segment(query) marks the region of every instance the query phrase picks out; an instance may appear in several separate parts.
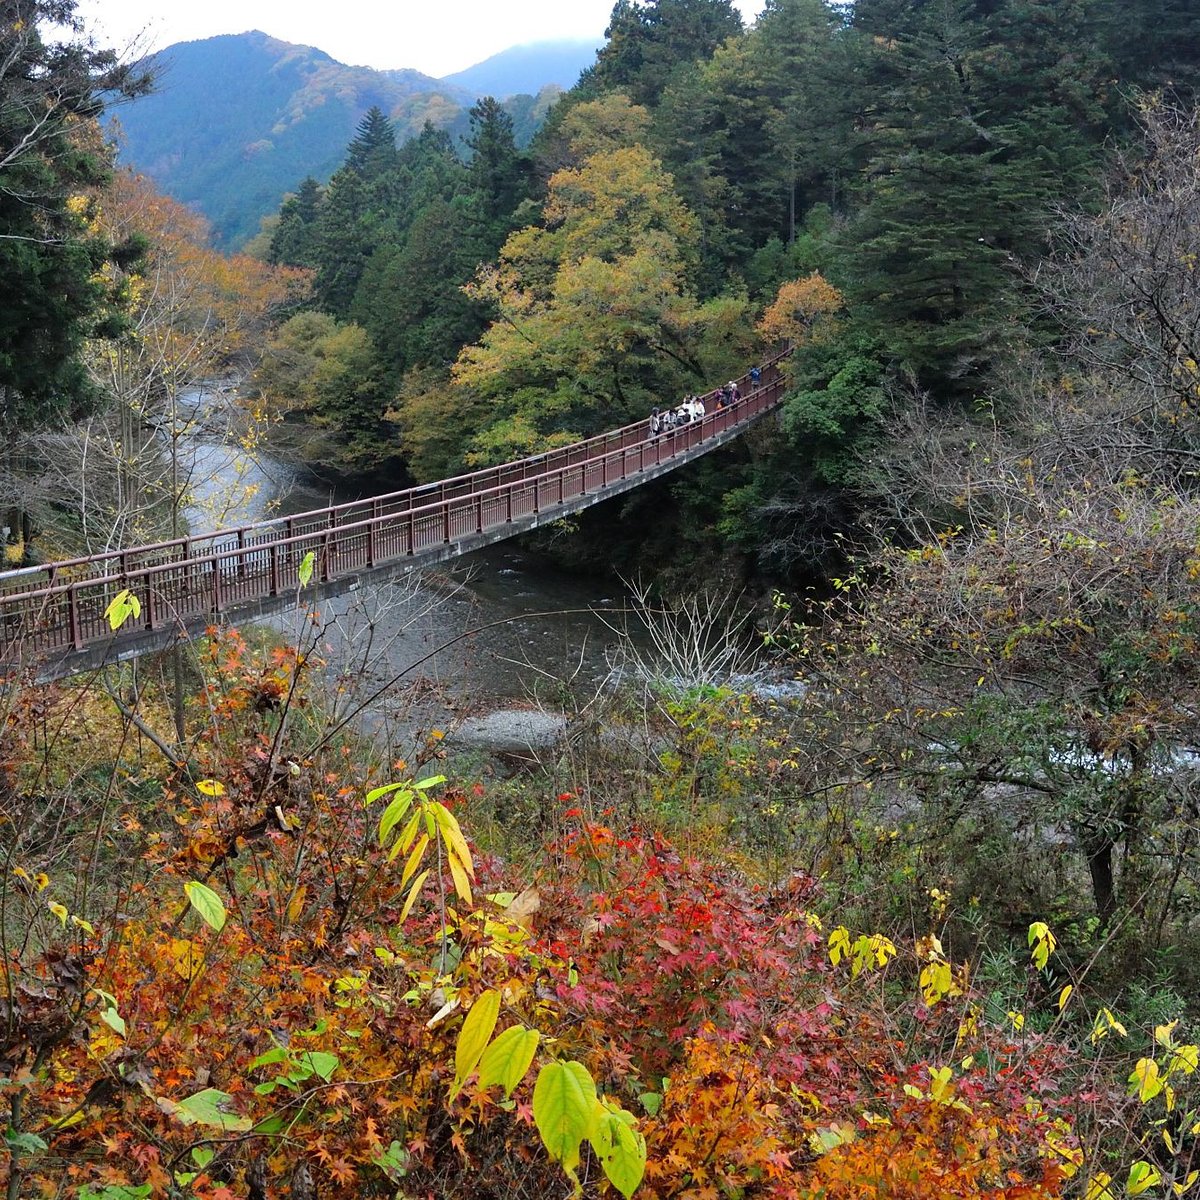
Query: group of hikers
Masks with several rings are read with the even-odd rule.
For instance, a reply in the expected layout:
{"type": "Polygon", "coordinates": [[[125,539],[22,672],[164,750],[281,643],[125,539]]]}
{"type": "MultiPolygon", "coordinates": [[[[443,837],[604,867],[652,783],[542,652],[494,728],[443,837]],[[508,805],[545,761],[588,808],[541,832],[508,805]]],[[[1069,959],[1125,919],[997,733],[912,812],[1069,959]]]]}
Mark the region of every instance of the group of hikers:
{"type": "MultiPolygon", "coordinates": [[[[703,396],[690,394],[675,408],[662,413],[658,407],[653,407],[649,420],[649,433],[652,438],[672,432],[704,417],[709,406],[714,412],[737,402],[741,397],[737,383],[733,380],[703,396]]],[[[761,376],[760,367],[754,366],[749,373],[751,391],[757,387],[761,376]]]]}

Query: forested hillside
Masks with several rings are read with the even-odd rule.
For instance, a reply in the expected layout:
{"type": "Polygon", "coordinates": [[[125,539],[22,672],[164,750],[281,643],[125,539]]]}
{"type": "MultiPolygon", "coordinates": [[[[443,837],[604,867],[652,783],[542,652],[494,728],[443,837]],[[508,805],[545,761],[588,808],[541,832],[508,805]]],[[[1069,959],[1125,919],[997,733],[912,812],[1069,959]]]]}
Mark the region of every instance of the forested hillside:
{"type": "MultiPolygon", "coordinates": [[[[390,115],[401,140],[417,135],[426,121],[448,131],[456,143],[467,128],[466,112],[477,97],[491,91],[509,104],[522,144],[527,143],[557,88],[555,81],[564,68],[558,57],[534,50],[502,70],[493,82],[520,81],[526,86],[478,90],[467,72],[463,84],[435,79],[412,69],[381,70],[343,65],[318,49],[287,43],[256,31],[169,46],[143,64],[158,80],[154,92],[119,113],[120,160],[125,165],[150,176],[161,190],[205,215],[222,247],[239,248],[257,232],[262,218],[277,209],[285,193],[308,173],[325,182],[336,168],[363,112],[375,105],[390,115]]],[[[570,54],[577,66],[567,82],[573,82],[589,58],[576,48],[570,54]]]]}
{"type": "MultiPolygon", "coordinates": [[[[99,119],[154,83],[89,42],[72,0],[20,0],[0,7],[0,473],[9,565],[186,534],[178,445],[198,418],[183,394],[228,376],[254,379],[202,418],[249,457],[284,419],[336,446],[323,465],[427,480],[578,438],[720,381],[785,340],[794,346],[783,412],[738,442],[551,533],[558,555],[646,581],[604,616],[631,621],[598,681],[575,655],[526,661],[557,738],[520,757],[455,740],[478,701],[468,632],[391,668],[382,649],[403,588],[360,588],[346,612],[312,600],[316,552],[304,556],[292,610],[272,629],[213,629],[155,656],[41,686],[18,619],[0,621],[0,1083],[6,1109],[0,1184],[9,1200],[418,1200],[607,1200],[1174,1200],[1200,1191],[1200,489],[1200,8],[1186,0],[770,0],[751,29],[727,0],[616,0],[604,48],[523,149],[511,113],[487,97],[471,107],[465,155],[433,124],[405,143],[381,106],[360,121],[328,182],[299,178],[255,256],[218,254],[198,216],[114,164],[99,119]],[[430,661],[462,652],[468,695],[441,692],[430,661]]],[[[106,618],[114,633],[175,598],[122,563],[106,618]]],[[[59,561],[26,620],[56,620],[81,568],[59,561]]]]}
{"type": "MultiPolygon", "coordinates": [[[[358,142],[326,191],[308,180],[283,209],[271,260],[317,270],[316,308],[367,333],[381,383],[372,418],[393,413],[412,472],[421,479],[520,454],[638,416],[660,401],[712,385],[755,352],[755,321],[782,284],[814,275],[837,294],[832,310],[797,314],[812,336],[795,361],[796,386],[775,445],[701,466],[687,479],[638,492],[623,515],[661,532],[662,544],[638,546],[655,557],[693,559],[718,540],[740,546],[757,568],[782,577],[821,568],[835,534],[854,528],[862,502],[862,466],[891,406],[929,403],[963,413],[1002,386],[994,371],[1020,350],[1047,345],[1058,323],[1031,280],[1062,224],[1061,212],[1098,204],[1114,146],[1136,136],[1140,99],[1162,85],[1187,104],[1196,85],[1199,20],[1186,3],[858,3],[851,14],[816,0],[771,3],[749,31],[728,3],[617,4],[599,61],[555,109],[527,159],[517,153],[503,114],[476,115],[479,145],[470,168],[456,166],[431,130],[400,155],[365,157],[358,142]]],[[[622,544],[598,513],[578,546],[622,544]]]]}

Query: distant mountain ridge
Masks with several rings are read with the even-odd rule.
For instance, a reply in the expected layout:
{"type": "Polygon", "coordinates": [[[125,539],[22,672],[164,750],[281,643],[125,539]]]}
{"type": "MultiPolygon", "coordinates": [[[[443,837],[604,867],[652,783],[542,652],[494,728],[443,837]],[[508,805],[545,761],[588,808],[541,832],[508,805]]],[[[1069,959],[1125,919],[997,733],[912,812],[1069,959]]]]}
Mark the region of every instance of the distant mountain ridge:
{"type": "Polygon", "coordinates": [[[603,38],[561,40],[526,44],[512,47],[462,71],[442,77],[442,82],[468,90],[476,97],[489,95],[502,99],[515,94],[535,92],[547,84],[556,84],[565,90],[574,86],[583,70],[594,63],[596,52],[603,43],[603,38]]]}
{"type": "Polygon", "coordinates": [[[257,30],[171,45],[151,58],[160,80],[156,92],[118,110],[120,161],[151,177],[163,191],[203,213],[211,221],[218,244],[235,247],[254,235],[263,216],[276,212],[284,196],[310,174],[323,181],[337,168],[364,112],[376,105],[391,117],[401,141],[419,132],[426,120],[459,135],[467,129],[467,109],[480,95],[522,96],[508,103],[519,139],[527,142],[558,93],[560,79],[579,75],[572,63],[590,61],[595,54],[581,43],[548,43],[544,55],[534,47],[516,47],[443,81],[411,69],[379,70],[342,64],[317,48],[286,43],[257,30]]]}

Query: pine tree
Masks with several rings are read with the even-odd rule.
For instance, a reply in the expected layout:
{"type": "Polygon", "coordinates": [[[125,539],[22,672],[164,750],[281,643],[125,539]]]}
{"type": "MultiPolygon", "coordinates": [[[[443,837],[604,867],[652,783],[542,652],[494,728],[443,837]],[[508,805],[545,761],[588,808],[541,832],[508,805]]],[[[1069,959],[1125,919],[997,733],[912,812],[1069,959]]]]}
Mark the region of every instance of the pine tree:
{"type": "Polygon", "coordinates": [[[295,196],[287,198],[281,208],[279,222],[272,236],[267,261],[277,264],[305,267],[316,267],[318,248],[317,242],[318,224],[322,199],[320,184],[310,175],[301,184],[295,196]]]}
{"type": "Polygon", "coordinates": [[[47,419],[52,412],[82,401],[87,392],[77,354],[85,337],[105,327],[107,295],[99,274],[114,248],[89,230],[82,194],[108,179],[110,163],[94,127],[107,99],[129,98],[149,89],[149,77],[119,63],[113,51],[97,51],[85,37],[73,0],[3,0],[0,4],[0,276],[4,300],[0,306],[0,426],[9,429],[47,419]],[[63,29],[71,40],[48,42],[41,30],[63,29]]]}
{"type": "Polygon", "coordinates": [[[346,161],[332,177],[319,218],[314,258],[318,271],[316,293],[322,309],[342,319],[349,316],[359,284],[374,247],[380,242],[383,227],[393,220],[397,205],[398,161],[393,126],[378,107],[372,107],[364,116],[347,150],[346,161]]]}
{"type": "Polygon", "coordinates": [[[635,103],[654,105],[673,76],[695,63],[707,60],[719,45],[742,31],[742,21],[731,0],[617,0],[606,33],[608,41],[599,53],[588,87],[626,92],[635,103]]]}
{"type": "MultiPolygon", "coordinates": [[[[496,99],[485,96],[470,109],[471,130],[467,140],[471,155],[469,174],[470,184],[484,221],[490,226],[504,226],[519,202],[527,196],[526,165],[515,144],[512,119],[496,99]]],[[[496,249],[508,229],[500,228],[496,249]]]]}

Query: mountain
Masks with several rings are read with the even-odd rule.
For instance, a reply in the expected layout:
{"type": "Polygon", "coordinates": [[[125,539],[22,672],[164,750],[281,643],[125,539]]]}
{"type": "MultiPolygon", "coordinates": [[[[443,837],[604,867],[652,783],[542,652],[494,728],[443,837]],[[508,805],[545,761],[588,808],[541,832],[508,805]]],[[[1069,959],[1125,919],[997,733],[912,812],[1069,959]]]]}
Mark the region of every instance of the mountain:
{"type": "Polygon", "coordinates": [[[537,94],[546,84],[556,84],[565,91],[573,86],[584,69],[592,65],[603,38],[549,41],[512,47],[460,72],[443,77],[442,82],[456,86],[471,93],[474,98],[490,95],[502,99],[519,94],[537,94]]]}
{"type": "MultiPolygon", "coordinates": [[[[419,131],[426,119],[448,129],[465,123],[465,110],[476,98],[471,90],[409,70],[380,71],[341,64],[317,48],[294,45],[255,31],[172,45],[151,58],[159,80],[155,93],[117,110],[121,162],[151,177],[162,190],[202,212],[211,221],[217,242],[224,246],[238,246],[257,232],[261,218],[277,210],[284,196],[309,173],[324,181],[337,168],[364,112],[375,104],[392,117],[401,140],[419,131]]],[[[538,107],[526,98],[525,110],[538,107]]]]}

